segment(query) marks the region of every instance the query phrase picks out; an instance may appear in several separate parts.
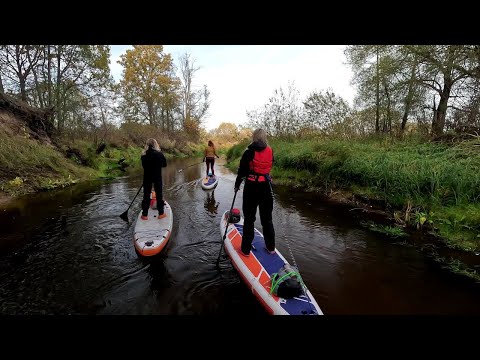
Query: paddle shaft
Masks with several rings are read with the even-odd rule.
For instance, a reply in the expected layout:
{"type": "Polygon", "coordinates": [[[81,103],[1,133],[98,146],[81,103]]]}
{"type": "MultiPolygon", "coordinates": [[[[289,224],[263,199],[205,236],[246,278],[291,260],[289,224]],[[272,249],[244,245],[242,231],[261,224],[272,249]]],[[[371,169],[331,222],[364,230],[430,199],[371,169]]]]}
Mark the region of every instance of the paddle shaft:
{"type": "Polygon", "coordinates": [[[187,168],[197,165],[204,163],[202,162],[204,161],[197,163],[196,163],[188,166],[184,168],[178,170],[178,172],[180,172],[187,168]]]}
{"type": "Polygon", "coordinates": [[[135,196],[127,209],[124,213],[122,213],[121,217],[126,215],[128,212],[133,203],[143,187],[143,182],[142,184],[138,190],[135,196]]]}

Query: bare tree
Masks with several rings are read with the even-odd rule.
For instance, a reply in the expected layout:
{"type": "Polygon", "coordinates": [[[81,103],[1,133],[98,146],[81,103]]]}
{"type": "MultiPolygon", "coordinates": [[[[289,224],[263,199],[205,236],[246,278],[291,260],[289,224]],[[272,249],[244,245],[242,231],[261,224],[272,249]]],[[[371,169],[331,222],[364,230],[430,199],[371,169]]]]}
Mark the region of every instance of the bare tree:
{"type": "Polygon", "coordinates": [[[207,116],[210,103],[210,92],[206,85],[196,91],[193,86],[195,74],[200,68],[200,67],[195,66],[195,59],[191,58],[190,54],[186,53],[179,58],[180,63],[181,93],[181,114],[183,127],[189,132],[198,135],[201,122],[207,116]]]}
{"type": "Polygon", "coordinates": [[[41,55],[40,49],[38,46],[24,45],[4,45],[0,52],[0,63],[5,72],[4,75],[9,78],[12,82],[17,83],[20,91],[21,99],[27,103],[26,81],[28,77],[36,65],[41,55]]]}

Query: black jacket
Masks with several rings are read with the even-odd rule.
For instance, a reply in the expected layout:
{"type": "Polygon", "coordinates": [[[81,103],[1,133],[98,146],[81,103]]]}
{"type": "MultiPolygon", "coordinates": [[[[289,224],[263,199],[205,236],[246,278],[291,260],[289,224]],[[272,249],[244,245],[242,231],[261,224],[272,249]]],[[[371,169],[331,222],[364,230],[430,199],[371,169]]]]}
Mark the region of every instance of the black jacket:
{"type": "MultiPolygon", "coordinates": [[[[250,163],[254,158],[255,151],[261,151],[265,149],[267,145],[261,142],[252,142],[247,148],[243,154],[240,163],[238,170],[237,177],[235,183],[235,188],[239,188],[244,178],[249,175],[250,171],[250,163]]],[[[273,149],[272,151],[272,158],[273,156],[273,149]]]]}
{"type": "Polygon", "coordinates": [[[149,148],[146,153],[146,154],[141,156],[142,166],[144,169],[144,182],[149,182],[160,181],[162,180],[161,173],[161,168],[167,166],[166,159],[162,152],[149,148]]]}

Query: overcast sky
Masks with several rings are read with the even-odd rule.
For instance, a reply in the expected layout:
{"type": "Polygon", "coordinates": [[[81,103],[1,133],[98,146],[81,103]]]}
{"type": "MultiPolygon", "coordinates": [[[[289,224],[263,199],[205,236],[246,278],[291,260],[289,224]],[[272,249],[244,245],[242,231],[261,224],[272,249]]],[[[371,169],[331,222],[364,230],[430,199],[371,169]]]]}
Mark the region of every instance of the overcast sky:
{"type": "MultiPolygon", "coordinates": [[[[295,88],[299,90],[301,100],[313,91],[331,89],[346,100],[352,105],[355,91],[350,84],[352,73],[349,67],[345,64],[344,45],[197,45],[164,45],[164,52],[172,54],[176,65],[180,55],[188,51],[196,61],[196,65],[201,67],[193,82],[198,88],[206,84],[210,91],[211,103],[208,116],[204,124],[207,130],[215,128],[222,122],[230,122],[240,125],[247,121],[246,112],[262,106],[267,103],[274,90],[281,87],[286,89],[289,81],[294,83],[295,88]]],[[[117,62],[121,54],[132,47],[129,45],[111,45],[111,68],[114,79],[119,82],[122,68],[117,62]]]]}

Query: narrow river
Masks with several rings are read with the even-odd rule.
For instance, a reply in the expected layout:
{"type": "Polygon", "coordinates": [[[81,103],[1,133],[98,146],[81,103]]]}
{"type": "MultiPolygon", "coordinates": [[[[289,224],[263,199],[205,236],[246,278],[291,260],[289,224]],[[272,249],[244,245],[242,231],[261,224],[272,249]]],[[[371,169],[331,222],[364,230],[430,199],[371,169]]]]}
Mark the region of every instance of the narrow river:
{"type": "MultiPolygon", "coordinates": [[[[202,189],[199,182],[205,171],[205,164],[194,165],[179,173],[180,168],[197,163],[198,159],[169,160],[169,165],[164,171],[164,197],[172,206],[174,217],[173,234],[165,250],[157,257],[144,260],[136,255],[132,241],[134,222],[140,210],[141,198],[137,198],[129,212],[130,223],[122,221],[119,215],[126,210],[141,184],[141,177],[125,177],[106,182],[95,181],[76,185],[69,188],[18,199],[6,209],[0,209],[0,314],[250,314],[266,316],[265,312],[235,271],[228,258],[223,257],[220,272],[215,267],[221,239],[219,224],[221,214],[230,207],[233,197],[234,174],[217,161],[216,172],[220,177],[217,189],[206,191],[202,189]]],[[[290,247],[304,280],[325,314],[480,314],[480,287],[472,281],[453,274],[424,254],[361,227],[346,206],[325,201],[318,197],[275,185],[274,223],[277,236],[277,248],[291,262],[290,247]]],[[[241,209],[242,195],[239,191],[235,204],[241,209]]],[[[256,226],[261,231],[258,215],[256,226]]]]}

